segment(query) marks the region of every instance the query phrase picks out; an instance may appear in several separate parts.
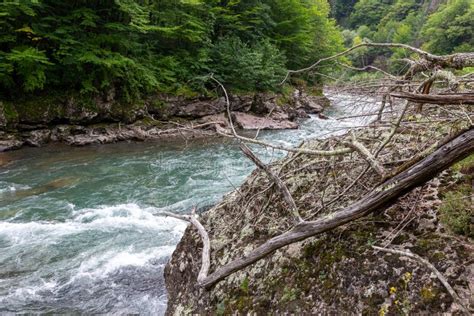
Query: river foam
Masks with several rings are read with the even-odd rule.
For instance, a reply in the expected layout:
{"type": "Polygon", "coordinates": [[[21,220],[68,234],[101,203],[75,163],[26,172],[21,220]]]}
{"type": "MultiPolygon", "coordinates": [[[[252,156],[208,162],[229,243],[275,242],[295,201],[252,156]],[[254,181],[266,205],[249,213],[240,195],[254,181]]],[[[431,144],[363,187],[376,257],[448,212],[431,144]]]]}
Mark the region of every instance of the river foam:
{"type": "MultiPolygon", "coordinates": [[[[227,141],[216,140],[205,144],[124,143],[80,148],[58,147],[26,148],[12,153],[12,162],[0,170],[0,314],[34,313],[71,314],[128,314],[163,315],[166,307],[166,293],[163,274],[165,264],[182,235],[187,224],[174,218],[154,216],[161,211],[188,212],[194,206],[200,208],[217,203],[222,196],[241,184],[255,166],[242,155],[237,145],[227,141]]],[[[288,131],[261,131],[259,138],[270,142],[293,146],[310,137],[323,137],[342,132],[349,127],[364,123],[363,119],[336,120],[337,115],[349,115],[338,106],[326,113],[331,119],[325,120],[314,117],[302,123],[300,129],[288,131]]],[[[255,146],[255,152],[266,162],[277,159],[286,153],[276,150],[269,150],[255,146]]]]}

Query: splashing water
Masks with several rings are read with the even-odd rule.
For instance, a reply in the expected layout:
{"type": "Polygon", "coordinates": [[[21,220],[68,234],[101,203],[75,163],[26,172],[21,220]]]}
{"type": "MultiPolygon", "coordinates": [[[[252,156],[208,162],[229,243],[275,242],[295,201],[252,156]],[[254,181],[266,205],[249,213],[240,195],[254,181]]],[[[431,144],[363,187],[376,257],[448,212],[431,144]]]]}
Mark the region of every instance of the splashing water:
{"type": "MultiPolygon", "coordinates": [[[[196,141],[189,145],[178,143],[125,143],[77,148],[55,145],[42,148],[27,148],[14,152],[1,154],[9,164],[0,167],[0,314],[24,312],[79,313],[118,313],[163,314],[166,308],[166,294],[163,276],[163,269],[185,229],[186,223],[171,218],[157,217],[152,214],[163,210],[184,213],[194,205],[202,206],[211,205],[242,182],[254,167],[240,152],[237,146],[231,142],[220,139],[209,141],[196,141]]],[[[261,133],[261,139],[285,145],[296,145],[304,139],[343,132],[349,127],[367,123],[367,118],[356,118],[340,121],[332,119],[322,120],[313,117],[304,122],[299,130],[266,132],[261,133]]],[[[339,102],[326,114],[336,116],[372,111],[378,106],[374,100],[368,99],[368,107],[349,108],[350,98],[338,97],[339,102]]],[[[282,157],[284,153],[255,147],[258,154],[266,161],[282,157]]]]}

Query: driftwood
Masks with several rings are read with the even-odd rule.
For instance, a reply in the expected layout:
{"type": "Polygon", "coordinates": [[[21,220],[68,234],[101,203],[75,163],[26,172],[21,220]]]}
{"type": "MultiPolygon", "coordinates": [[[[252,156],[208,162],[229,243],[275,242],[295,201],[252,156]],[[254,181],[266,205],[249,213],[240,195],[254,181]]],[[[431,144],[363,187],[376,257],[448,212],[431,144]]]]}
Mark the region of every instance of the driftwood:
{"type": "Polygon", "coordinates": [[[240,148],[245,155],[256,164],[258,168],[262,169],[269,177],[272,181],[278,188],[282,194],[285,201],[289,207],[295,222],[298,223],[303,221],[298,211],[296,204],[287,187],[281,179],[266,165],[259,159],[255,155],[243,142],[240,146],[240,148]]]}
{"type": "MultiPolygon", "coordinates": [[[[285,246],[333,229],[337,227],[367,215],[377,210],[383,209],[394,203],[399,197],[436,176],[441,171],[474,152],[474,129],[471,128],[442,146],[422,160],[381,184],[370,193],[350,206],[334,213],[317,220],[301,222],[288,231],[269,240],[246,255],[218,268],[199,283],[202,287],[209,288],[229,275],[246,267],[285,246]]],[[[206,255],[210,257],[210,252],[206,255]]]]}
{"type": "Polygon", "coordinates": [[[207,232],[203,226],[199,221],[196,214],[196,209],[193,207],[191,215],[182,215],[176,214],[169,212],[161,212],[154,215],[161,216],[167,216],[186,221],[190,223],[197,229],[203,243],[201,268],[197,280],[199,284],[204,281],[208,274],[210,266],[210,255],[209,257],[210,249],[210,240],[207,232]]]}
{"type": "Polygon", "coordinates": [[[405,99],[415,103],[426,103],[442,105],[459,104],[474,105],[474,94],[467,93],[453,94],[439,94],[435,95],[423,94],[417,94],[405,92],[401,92],[397,93],[392,93],[391,95],[392,97],[405,99]]]}

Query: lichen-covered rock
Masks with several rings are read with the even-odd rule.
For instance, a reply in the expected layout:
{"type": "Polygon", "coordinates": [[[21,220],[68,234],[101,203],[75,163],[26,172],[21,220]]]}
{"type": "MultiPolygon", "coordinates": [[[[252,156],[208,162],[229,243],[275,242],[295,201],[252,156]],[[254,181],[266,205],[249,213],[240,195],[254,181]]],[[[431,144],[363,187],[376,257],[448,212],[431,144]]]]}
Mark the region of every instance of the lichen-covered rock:
{"type": "MultiPolygon", "coordinates": [[[[371,245],[395,245],[413,252],[427,259],[443,273],[467,306],[472,296],[471,280],[472,243],[448,233],[438,220],[439,189],[451,175],[445,171],[440,177],[409,193],[389,208],[321,235],[284,247],[254,264],[225,278],[208,291],[198,287],[196,281],[201,262],[201,242],[196,230],[192,226],[188,227],[165,269],[165,275],[168,294],[168,315],[199,314],[375,314],[435,314],[459,312],[451,297],[441,283],[426,266],[399,256],[375,251],[371,245]]],[[[270,238],[288,230],[292,225],[286,204],[265,174],[258,170],[253,172],[239,189],[226,195],[220,203],[201,216],[201,221],[208,231],[211,241],[211,271],[247,253],[270,238]]],[[[372,189],[381,180],[375,171],[370,170],[362,175],[357,184],[345,190],[351,182],[360,175],[366,167],[366,161],[354,154],[323,161],[320,157],[292,154],[271,166],[285,182],[298,206],[303,218],[314,219],[349,205],[372,189]]],[[[381,164],[394,168],[448,133],[446,127],[439,126],[429,130],[421,130],[408,126],[400,130],[395,141],[380,154],[381,164]]],[[[386,127],[357,132],[358,139],[370,149],[390,131],[386,127]]],[[[350,136],[342,136],[306,143],[309,148],[328,149],[337,147],[350,136]]]]}

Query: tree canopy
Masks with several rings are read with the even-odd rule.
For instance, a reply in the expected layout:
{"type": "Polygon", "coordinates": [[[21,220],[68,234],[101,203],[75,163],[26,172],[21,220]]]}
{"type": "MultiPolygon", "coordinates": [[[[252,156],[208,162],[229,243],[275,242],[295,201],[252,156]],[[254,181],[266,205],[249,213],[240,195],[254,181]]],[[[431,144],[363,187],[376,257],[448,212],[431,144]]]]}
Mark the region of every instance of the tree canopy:
{"type": "Polygon", "coordinates": [[[199,79],[211,72],[232,89],[247,91],[275,89],[275,85],[287,68],[299,67],[316,58],[332,54],[342,47],[342,38],[333,20],[328,17],[330,8],[326,0],[105,0],[95,1],[87,0],[69,1],[47,0],[15,0],[0,2],[0,88],[2,97],[11,98],[21,95],[55,91],[72,91],[84,94],[108,93],[112,90],[119,96],[128,100],[159,92],[182,94],[206,91],[206,83],[199,79]]]}

